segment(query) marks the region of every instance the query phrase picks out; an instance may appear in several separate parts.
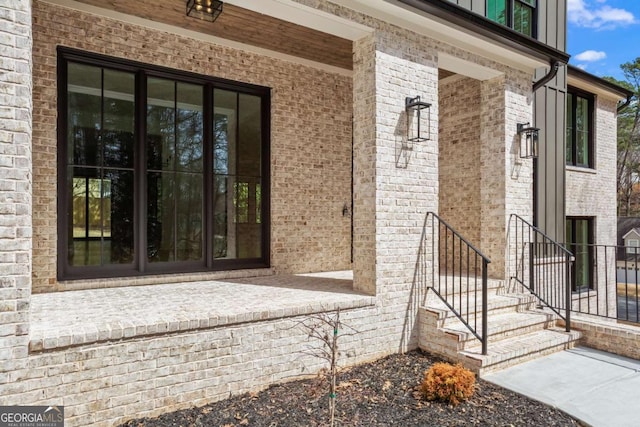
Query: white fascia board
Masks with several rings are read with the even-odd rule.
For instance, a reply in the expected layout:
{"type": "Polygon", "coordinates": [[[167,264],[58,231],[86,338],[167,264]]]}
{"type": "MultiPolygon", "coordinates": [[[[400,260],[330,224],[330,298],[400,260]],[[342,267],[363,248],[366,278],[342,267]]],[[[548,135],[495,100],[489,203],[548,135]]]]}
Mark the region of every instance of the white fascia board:
{"type": "Polygon", "coordinates": [[[622,237],[624,241],[625,240],[628,239],[628,238],[632,233],[635,234],[636,238],[640,239],[640,235],[638,233],[635,228],[634,228],[629,231],[622,237]]]}
{"type": "Polygon", "coordinates": [[[372,28],[326,12],[306,6],[291,0],[225,0],[226,3],[299,25],[346,39],[353,41],[360,39],[373,32],[372,28]]]}
{"type": "Polygon", "coordinates": [[[549,68],[549,63],[543,60],[529,56],[503,46],[475,33],[456,27],[445,21],[394,0],[332,0],[332,2],[417,33],[446,43],[486,58],[512,67],[520,70],[532,73],[539,68],[549,68]]]}
{"type": "Polygon", "coordinates": [[[572,86],[585,91],[589,93],[609,99],[614,101],[625,100],[627,97],[616,92],[610,91],[605,88],[583,80],[575,76],[572,76],[569,72],[568,79],[568,85],[572,86]]]}
{"type": "Polygon", "coordinates": [[[468,61],[443,53],[438,53],[438,67],[455,73],[482,81],[491,79],[499,76],[503,74],[502,72],[468,61]]]}
{"type": "Polygon", "coordinates": [[[267,49],[210,35],[176,26],[146,19],[116,11],[90,5],[72,0],[41,0],[41,1],[63,7],[117,20],[126,23],[182,36],[218,45],[248,52],[280,60],[307,66],[332,73],[350,77],[353,76],[352,70],[330,65],[267,49]]]}

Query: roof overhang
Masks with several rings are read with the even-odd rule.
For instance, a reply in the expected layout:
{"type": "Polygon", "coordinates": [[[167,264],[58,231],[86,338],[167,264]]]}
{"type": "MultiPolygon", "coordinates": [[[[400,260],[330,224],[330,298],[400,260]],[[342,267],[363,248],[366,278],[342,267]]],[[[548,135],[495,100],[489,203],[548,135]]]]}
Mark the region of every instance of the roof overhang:
{"type": "Polygon", "coordinates": [[[575,66],[569,65],[568,68],[568,84],[591,93],[615,100],[626,99],[633,96],[633,92],[623,87],[587,72],[575,66]]]}
{"type": "Polygon", "coordinates": [[[568,63],[569,55],[534,39],[523,35],[509,28],[447,1],[437,0],[331,0],[335,3],[418,33],[518,69],[530,72],[538,68],[547,67],[553,62],[568,63]]]}

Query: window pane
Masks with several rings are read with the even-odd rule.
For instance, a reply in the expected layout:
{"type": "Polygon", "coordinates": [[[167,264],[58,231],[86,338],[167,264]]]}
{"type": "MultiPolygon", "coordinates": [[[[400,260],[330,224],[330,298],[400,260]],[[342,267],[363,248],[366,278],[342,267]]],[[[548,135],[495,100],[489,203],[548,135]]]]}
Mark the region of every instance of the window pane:
{"type": "Polygon", "coordinates": [[[214,97],[214,197],[214,258],[260,258],[262,233],[260,209],[262,205],[260,184],[261,180],[262,124],[261,99],[255,96],[222,90],[214,90],[214,97]]]}
{"type": "Polygon", "coordinates": [[[583,166],[589,166],[589,102],[587,99],[580,97],[576,97],[576,122],[575,126],[576,132],[576,151],[577,153],[576,164],[583,166]]]}
{"type": "Polygon", "coordinates": [[[237,113],[238,93],[216,89],[214,92],[214,121],[213,125],[214,137],[214,171],[216,174],[235,175],[236,171],[235,161],[236,157],[237,139],[237,113]]]}
{"type": "Polygon", "coordinates": [[[176,206],[177,253],[176,260],[198,260],[202,259],[203,235],[202,236],[203,186],[203,179],[202,174],[176,173],[175,184],[177,199],[176,206]]]}
{"type": "Polygon", "coordinates": [[[203,87],[199,85],[180,83],[177,84],[177,155],[177,169],[182,171],[199,172],[203,172],[203,87]]]}
{"type": "Polygon", "coordinates": [[[147,187],[148,204],[147,213],[147,255],[150,262],[201,260],[204,240],[202,224],[204,202],[203,197],[203,86],[178,82],[163,79],[149,78],[148,83],[147,132],[147,148],[149,169],[147,187]]]}
{"type": "Polygon", "coordinates": [[[103,218],[103,238],[105,242],[110,242],[110,249],[103,252],[104,263],[120,264],[133,262],[134,254],[134,194],[133,190],[134,184],[132,171],[115,170],[105,169],[101,187],[103,218]]]}
{"type": "Polygon", "coordinates": [[[132,263],[134,258],[133,185],[134,105],[134,74],[73,63],[69,63],[67,80],[68,110],[68,161],[70,165],[68,169],[69,215],[68,261],[71,266],[122,264],[132,263]],[[104,168],[105,164],[119,169],[104,168]]]}
{"type": "Polygon", "coordinates": [[[150,172],[147,178],[147,255],[150,262],[174,261],[176,245],[175,218],[174,172],[150,172]]]}
{"type": "Polygon", "coordinates": [[[147,85],[147,166],[149,170],[175,170],[175,133],[176,113],[175,82],[167,80],[155,78],[149,78],[147,85]]]}
{"type": "Polygon", "coordinates": [[[67,92],[68,106],[68,137],[67,146],[69,164],[96,166],[100,164],[99,153],[99,138],[102,125],[102,108],[101,104],[102,84],[102,69],[98,67],[69,63],[68,68],[67,92]]]}
{"type": "Polygon", "coordinates": [[[487,18],[507,26],[507,13],[506,0],[487,0],[487,18]]]}
{"type": "Polygon", "coordinates": [[[589,137],[588,132],[578,131],[576,134],[576,156],[577,154],[576,164],[582,166],[589,166],[589,155],[588,148],[589,150],[588,137],[589,137]]]}
{"type": "Polygon", "coordinates": [[[574,130],[573,111],[573,98],[572,94],[567,94],[566,111],[566,119],[567,123],[566,128],[566,160],[567,164],[574,164],[573,151],[574,130]]]}
{"type": "Polygon", "coordinates": [[[102,179],[98,176],[99,168],[71,168],[69,175],[72,195],[70,208],[71,214],[72,230],[69,241],[69,264],[73,266],[90,265],[119,264],[132,263],[134,254],[133,237],[133,173],[129,171],[105,171],[105,175],[102,179]]]}
{"type": "Polygon", "coordinates": [[[589,250],[588,243],[590,243],[589,234],[589,227],[588,220],[574,220],[575,226],[575,252],[576,260],[576,284],[578,288],[585,287],[589,287],[590,273],[589,250]]]}
{"type": "Polygon", "coordinates": [[[237,155],[238,161],[236,174],[248,176],[260,176],[261,170],[261,101],[259,97],[244,94],[240,94],[239,99],[239,124],[238,151],[237,155]]]}
{"type": "Polygon", "coordinates": [[[530,7],[515,1],[514,6],[514,22],[513,29],[525,35],[532,36],[533,34],[533,9],[530,7]]]}
{"type": "Polygon", "coordinates": [[[103,128],[102,137],[104,153],[104,165],[107,166],[133,168],[134,128],[134,116],[135,112],[134,97],[134,74],[104,69],[103,128]]]}

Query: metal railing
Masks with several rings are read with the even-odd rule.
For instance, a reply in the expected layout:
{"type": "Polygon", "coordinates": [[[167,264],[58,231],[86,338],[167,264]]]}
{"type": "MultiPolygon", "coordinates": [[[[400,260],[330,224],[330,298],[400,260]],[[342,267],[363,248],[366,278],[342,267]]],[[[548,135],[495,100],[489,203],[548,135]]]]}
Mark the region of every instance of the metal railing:
{"type": "Polygon", "coordinates": [[[572,307],[574,312],[630,322],[640,323],[640,261],[640,248],[633,248],[622,246],[573,243],[567,245],[575,255],[575,261],[572,288],[572,307]]]}
{"type": "Polygon", "coordinates": [[[565,320],[566,332],[570,331],[571,324],[572,292],[573,254],[562,245],[516,214],[511,214],[509,222],[508,237],[507,241],[508,277],[513,281],[520,284],[537,297],[540,302],[548,307],[565,320]]]}
{"type": "Polygon", "coordinates": [[[491,261],[453,228],[433,212],[428,212],[424,226],[431,226],[431,251],[432,289],[444,303],[481,343],[483,356],[487,354],[487,321],[488,265],[491,261]]]}

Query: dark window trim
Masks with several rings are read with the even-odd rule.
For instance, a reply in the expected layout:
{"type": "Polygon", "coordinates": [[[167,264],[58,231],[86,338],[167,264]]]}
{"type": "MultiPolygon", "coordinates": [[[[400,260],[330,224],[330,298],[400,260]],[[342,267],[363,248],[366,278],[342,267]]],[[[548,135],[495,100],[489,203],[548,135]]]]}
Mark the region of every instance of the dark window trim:
{"type": "MultiPolygon", "coordinates": [[[[593,291],[594,287],[595,261],[594,245],[595,241],[595,217],[591,216],[566,216],[565,222],[571,221],[572,235],[576,236],[576,226],[575,221],[586,220],[588,225],[588,241],[587,245],[589,265],[588,269],[589,271],[589,279],[588,289],[593,291]]],[[[576,271],[577,259],[571,265],[571,270],[572,292],[578,292],[576,271]]],[[[576,242],[567,242],[568,248],[575,257],[577,250],[576,242]]]]}
{"type": "MultiPolygon", "coordinates": [[[[529,4],[526,0],[504,0],[506,5],[507,12],[507,22],[505,26],[518,33],[531,38],[537,39],[538,33],[538,22],[539,18],[538,13],[539,13],[538,2],[537,0],[534,1],[534,5],[529,4]],[[533,21],[531,25],[532,33],[531,35],[522,33],[514,28],[515,16],[515,3],[519,3],[533,10],[533,21]]],[[[487,13],[488,5],[489,0],[485,0],[485,14],[487,13]]],[[[491,20],[495,22],[500,25],[504,25],[496,21],[491,20]]]]}
{"type": "MultiPolygon", "coordinates": [[[[57,244],[57,280],[92,279],[197,272],[270,267],[270,179],[271,89],[266,87],[193,73],[79,50],[58,45],[57,52],[57,156],[57,193],[58,197],[57,244]],[[146,170],[144,139],[146,124],[141,118],[145,116],[146,81],[147,77],[158,77],[203,85],[204,96],[203,113],[213,113],[212,89],[224,89],[260,97],[262,110],[261,187],[261,223],[262,227],[261,254],[259,258],[213,260],[213,214],[213,199],[211,192],[213,174],[211,150],[205,150],[203,178],[204,205],[205,213],[203,220],[203,261],[166,262],[150,265],[145,257],[146,249],[142,243],[146,241],[146,175],[140,172],[146,170]],[[67,159],[67,67],[68,61],[135,73],[135,87],[134,160],[134,243],[135,251],[133,263],[127,264],[112,264],[101,266],[68,266],[68,237],[70,232],[68,207],[69,197],[66,187],[68,170],[67,159]]],[[[211,147],[212,124],[204,120],[205,147],[211,147]]]]}
{"type": "Polygon", "coordinates": [[[595,158],[595,125],[595,95],[580,89],[572,86],[567,86],[567,104],[569,96],[573,98],[572,121],[574,127],[573,136],[571,143],[572,155],[572,160],[568,161],[567,156],[565,156],[565,161],[568,166],[590,169],[596,169],[595,158]],[[576,105],[575,100],[576,96],[587,99],[588,103],[588,119],[589,117],[588,131],[589,135],[588,140],[588,155],[587,164],[577,164],[577,132],[575,131],[576,117],[576,105]]]}

